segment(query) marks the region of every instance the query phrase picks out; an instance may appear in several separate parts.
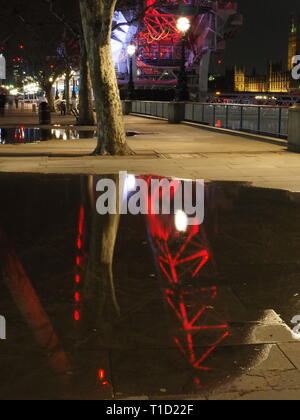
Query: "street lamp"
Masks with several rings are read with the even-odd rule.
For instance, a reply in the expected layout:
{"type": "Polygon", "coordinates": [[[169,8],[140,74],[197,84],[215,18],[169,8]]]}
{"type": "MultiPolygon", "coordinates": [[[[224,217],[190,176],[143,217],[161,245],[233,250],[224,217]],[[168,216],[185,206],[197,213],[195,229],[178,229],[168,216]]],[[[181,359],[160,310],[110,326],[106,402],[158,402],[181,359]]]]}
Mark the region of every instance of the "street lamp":
{"type": "Polygon", "coordinates": [[[130,58],[130,75],[128,87],[129,93],[129,99],[134,99],[135,97],[135,88],[133,76],[133,57],[135,56],[136,52],[136,46],[134,45],[129,45],[127,49],[127,52],[130,58]]]}
{"type": "Polygon", "coordinates": [[[190,20],[186,17],[180,17],[177,22],[177,27],[178,31],[182,34],[182,47],[181,66],[178,78],[178,83],[176,88],[175,97],[175,101],[184,101],[188,99],[188,86],[186,70],[185,64],[186,58],[186,44],[187,34],[190,29],[191,25],[190,20]]]}

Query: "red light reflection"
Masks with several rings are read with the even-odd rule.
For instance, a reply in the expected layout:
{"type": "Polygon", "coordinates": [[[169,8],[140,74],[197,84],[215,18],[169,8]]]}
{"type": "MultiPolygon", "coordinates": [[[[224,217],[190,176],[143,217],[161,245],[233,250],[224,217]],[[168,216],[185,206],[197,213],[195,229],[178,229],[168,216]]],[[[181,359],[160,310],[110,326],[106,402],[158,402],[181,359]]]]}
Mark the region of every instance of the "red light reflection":
{"type": "MultiPolygon", "coordinates": [[[[185,356],[189,363],[197,372],[211,370],[207,364],[207,359],[230,334],[228,324],[219,320],[213,310],[213,304],[218,295],[217,286],[199,287],[199,277],[202,270],[211,258],[210,252],[203,225],[190,226],[184,234],[177,231],[173,220],[169,216],[157,215],[148,215],[147,219],[150,233],[156,254],[157,262],[162,274],[168,285],[164,292],[166,301],[179,323],[176,335],[173,339],[181,353],[185,356]],[[199,338],[199,332],[213,332],[210,344],[203,351],[195,345],[195,337],[199,338]]],[[[195,385],[201,386],[201,379],[196,377],[194,381],[195,385]]],[[[159,192],[152,192],[152,197],[149,197],[149,202],[153,200],[153,196],[159,192]]],[[[149,184],[154,177],[146,177],[149,184]]]]}
{"type": "Polygon", "coordinates": [[[82,253],[83,247],[84,225],[85,213],[83,206],[80,208],[78,226],[77,246],[76,251],[77,253],[75,261],[76,261],[75,285],[74,302],[74,319],[77,323],[81,318],[81,289],[80,291],[81,285],[81,275],[82,271],[81,266],[83,262],[83,257],[82,253]]]}

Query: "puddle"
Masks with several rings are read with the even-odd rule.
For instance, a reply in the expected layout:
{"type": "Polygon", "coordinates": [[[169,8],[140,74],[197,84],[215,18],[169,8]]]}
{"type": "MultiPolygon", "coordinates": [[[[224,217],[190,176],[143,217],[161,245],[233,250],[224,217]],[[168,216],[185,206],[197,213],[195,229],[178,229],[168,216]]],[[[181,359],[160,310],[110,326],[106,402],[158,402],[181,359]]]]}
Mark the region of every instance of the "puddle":
{"type": "Polygon", "coordinates": [[[60,128],[50,129],[30,128],[21,127],[17,128],[0,128],[0,144],[19,144],[38,143],[43,141],[56,140],[61,140],[65,141],[70,140],[85,139],[92,138],[96,136],[96,131],[88,131],[72,129],[62,129],[60,128]]]}
{"type": "MultiPolygon", "coordinates": [[[[96,399],[145,395],[155,398],[164,395],[201,394],[230,384],[253,369],[263,368],[263,364],[274,350],[269,344],[293,340],[291,319],[300,314],[299,271],[300,226],[299,195],[281,191],[252,188],[242,183],[209,183],[205,190],[205,219],[203,224],[179,229],[173,216],[135,216],[125,215],[99,216],[96,212],[96,184],[101,176],[38,176],[2,174],[0,180],[1,208],[0,245],[0,314],[6,317],[8,340],[0,340],[0,399],[40,399],[81,398],[96,399]],[[114,259],[109,258],[115,245],[114,259]]],[[[135,176],[130,176],[130,185],[134,183],[135,176]]]]}
{"type": "MultiPolygon", "coordinates": [[[[44,141],[55,140],[60,140],[64,141],[71,140],[87,139],[96,138],[96,131],[84,130],[78,130],[70,128],[66,129],[63,129],[58,126],[53,129],[29,128],[22,127],[14,128],[0,128],[0,145],[9,144],[13,144],[17,145],[20,144],[39,143],[44,141]]],[[[130,131],[126,132],[126,137],[134,137],[143,135],[154,134],[154,133],[130,131]]]]}

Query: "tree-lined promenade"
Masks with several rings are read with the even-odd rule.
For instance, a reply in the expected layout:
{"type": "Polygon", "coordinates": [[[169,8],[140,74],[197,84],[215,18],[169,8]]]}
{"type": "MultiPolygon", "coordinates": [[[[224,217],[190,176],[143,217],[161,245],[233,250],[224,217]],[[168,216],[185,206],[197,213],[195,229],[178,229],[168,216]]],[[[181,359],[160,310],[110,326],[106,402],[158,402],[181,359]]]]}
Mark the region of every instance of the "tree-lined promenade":
{"type": "MultiPolygon", "coordinates": [[[[127,137],[127,142],[134,155],[127,156],[108,156],[101,158],[91,155],[90,151],[96,149],[98,139],[86,138],[64,141],[55,139],[55,130],[96,130],[96,126],[69,127],[75,123],[74,117],[53,115],[53,126],[44,127],[52,132],[54,139],[36,144],[12,144],[0,145],[0,172],[45,173],[79,173],[92,174],[103,173],[110,174],[122,170],[138,174],[155,174],[178,177],[185,179],[203,179],[207,182],[214,180],[248,182],[261,187],[285,189],[289,191],[300,191],[300,174],[298,154],[287,152],[286,147],[253,140],[240,136],[207,131],[184,124],[170,124],[161,120],[155,120],[132,116],[125,116],[125,130],[129,132],[137,132],[141,134],[134,137],[127,137]]],[[[21,112],[13,111],[0,120],[0,127],[22,127],[38,128],[37,115],[27,111],[21,112]]]]}
{"type": "Polygon", "coordinates": [[[53,91],[55,82],[63,73],[65,78],[65,90],[64,97],[68,114],[71,108],[70,85],[72,70],[76,68],[80,70],[79,115],[79,124],[88,126],[96,123],[98,128],[97,132],[98,142],[93,154],[98,155],[128,155],[132,153],[126,141],[119,90],[112,57],[111,43],[114,15],[116,8],[123,10],[130,7],[137,12],[131,22],[135,22],[143,17],[143,11],[140,2],[132,0],[66,0],[62,1],[50,0],[41,0],[35,8],[29,8],[26,0],[16,0],[1,13],[1,21],[4,22],[0,33],[3,40],[3,49],[8,55],[8,60],[22,64],[31,79],[37,83],[44,92],[51,110],[54,111],[54,102],[53,91]]]}

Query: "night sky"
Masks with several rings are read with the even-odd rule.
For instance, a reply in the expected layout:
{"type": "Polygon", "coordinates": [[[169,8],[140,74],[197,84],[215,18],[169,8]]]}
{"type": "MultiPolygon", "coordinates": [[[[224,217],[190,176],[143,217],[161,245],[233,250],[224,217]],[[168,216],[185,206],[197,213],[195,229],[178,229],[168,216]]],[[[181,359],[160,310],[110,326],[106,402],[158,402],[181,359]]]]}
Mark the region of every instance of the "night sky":
{"type": "Polygon", "coordinates": [[[244,17],[244,24],[237,36],[234,40],[228,41],[224,62],[225,66],[232,66],[235,64],[242,66],[246,66],[251,71],[255,66],[259,72],[265,72],[266,64],[270,59],[274,61],[282,61],[286,67],[287,59],[288,31],[291,13],[296,12],[300,12],[300,7],[299,0],[237,0],[239,11],[244,17]]]}

